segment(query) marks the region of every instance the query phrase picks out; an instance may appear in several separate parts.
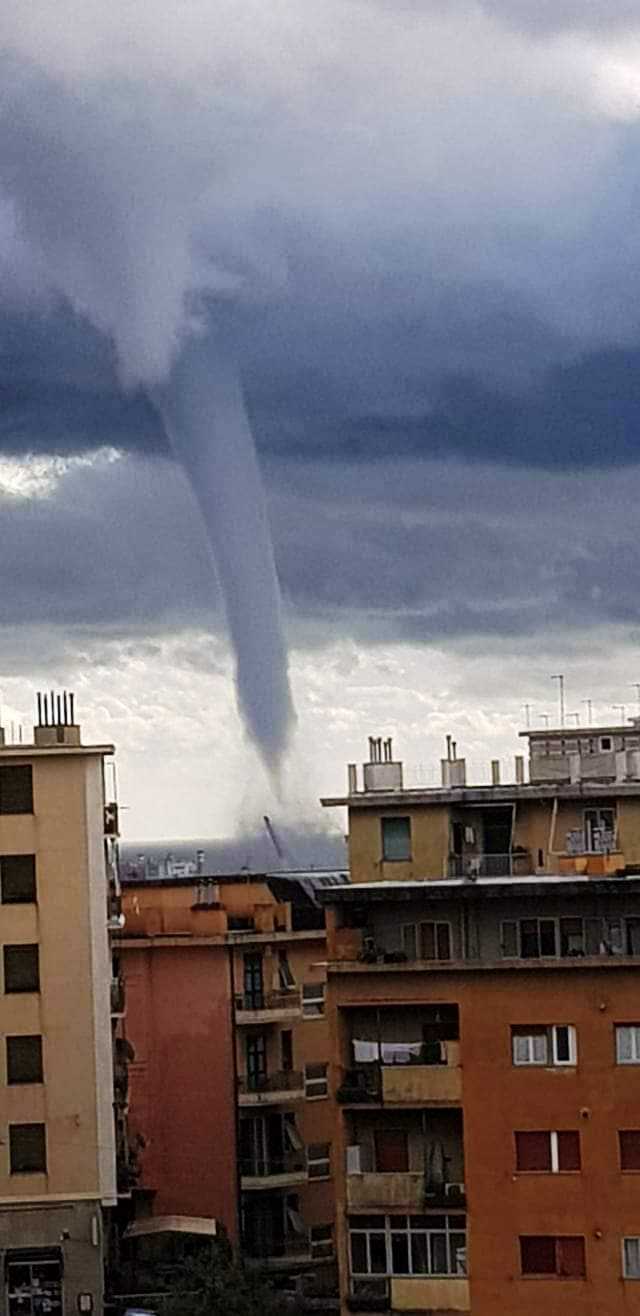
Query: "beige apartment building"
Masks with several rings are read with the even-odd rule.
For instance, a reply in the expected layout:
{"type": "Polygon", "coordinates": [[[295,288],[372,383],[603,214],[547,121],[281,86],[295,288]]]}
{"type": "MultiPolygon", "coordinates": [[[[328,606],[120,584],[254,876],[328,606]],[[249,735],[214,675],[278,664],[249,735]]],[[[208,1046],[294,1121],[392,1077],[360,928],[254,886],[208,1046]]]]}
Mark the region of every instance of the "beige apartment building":
{"type": "Polygon", "coordinates": [[[347,794],[322,800],[326,807],[347,806],[350,874],[352,882],[433,878],[523,877],[550,874],[608,874],[640,872],[640,718],[626,725],[532,730],[521,733],[528,742],[528,775],[524,756],[515,756],[511,781],[503,781],[499,762],[491,763],[491,785],[467,784],[466,764],[449,737],[442,762],[440,787],[406,788],[402,762],[393,758],[391,740],[369,739],[370,760],[360,770],[349,765],[347,794]]]}
{"type": "Polygon", "coordinates": [[[4,1316],[50,1316],[103,1310],[104,1208],[116,1203],[110,991],[112,983],[108,925],[110,910],[109,832],[114,814],[105,811],[104,762],[114,752],[111,745],[82,746],[71,695],[38,697],[38,720],[31,743],[7,744],[0,730],[0,899],[1,909],[0,1068],[0,1313],[4,1316]]]}

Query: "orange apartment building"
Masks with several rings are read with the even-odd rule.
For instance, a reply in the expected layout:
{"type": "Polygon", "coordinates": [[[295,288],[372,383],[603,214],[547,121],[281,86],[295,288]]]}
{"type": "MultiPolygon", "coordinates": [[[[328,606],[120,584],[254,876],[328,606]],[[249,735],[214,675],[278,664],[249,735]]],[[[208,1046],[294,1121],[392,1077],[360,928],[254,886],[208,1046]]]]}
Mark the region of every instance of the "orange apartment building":
{"type": "Polygon", "coordinates": [[[337,1253],[342,1311],[523,1316],[608,1316],[640,1310],[640,892],[637,820],[640,797],[633,752],[636,728],[590,730],[591,747],[565,732],[536,737],[528,784],[520,766],[516,784],[485,787],[467,787],[454,752],[444,760],[441,791],[406,791],[390,748],[374,740],[361,791],[351,768],[349,796],[335,801],[349,806],[352,884],[326,892],[328,949],[327,1008],[330,1030],[337,1253]]]}
{"type": "Polygon", "coordinates": [[[133,1191],[137,1213],[216,1219],[240,1247],[245,1260],[272,1271],[277,1279],[289,1274],[330,1277],[334,1253],[332,1123],[328,1097],[328,1036],[324,1008],[326,949],[323,911],[309,893],[309,882],[277,876],[243,876],[227,878],[136,879],[123,882],[125,927],[119,943],[120,964],[126,987],[126,1015],[122,1026],[129,1050],[129,1132],[139,1151],[139,1179],[133,1191]]]}

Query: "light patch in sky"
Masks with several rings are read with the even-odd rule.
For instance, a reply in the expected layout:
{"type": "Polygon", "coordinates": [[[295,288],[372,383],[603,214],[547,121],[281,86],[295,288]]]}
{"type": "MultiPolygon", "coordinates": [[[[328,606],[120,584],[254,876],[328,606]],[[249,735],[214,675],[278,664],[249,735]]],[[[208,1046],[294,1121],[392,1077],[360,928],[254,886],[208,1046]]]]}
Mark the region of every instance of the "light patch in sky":
{"type": "Polygon", "coordinates": [[[90,454],[65,456],[27,455],[18,459],[0,455],[0,499],[4,497],[26,501],[51,497],[55,494],[67,476],[74,471],[92,468],[103,468],[121,459],[121,454],[113,448],[102,448],[90,454]]]}

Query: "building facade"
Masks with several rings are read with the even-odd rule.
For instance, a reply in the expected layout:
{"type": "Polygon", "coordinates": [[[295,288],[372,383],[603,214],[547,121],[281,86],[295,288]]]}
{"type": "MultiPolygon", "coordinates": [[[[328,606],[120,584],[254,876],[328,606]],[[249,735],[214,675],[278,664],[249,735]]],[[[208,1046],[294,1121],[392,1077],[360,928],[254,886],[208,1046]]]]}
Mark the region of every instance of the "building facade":
{"type": "Polygon", "coordinates": [[[337,1243],[344,1311],[501,1313],[602,1316],[640,1310],[640,1021],[638,998],[640,879],[550,878],[453,880],[356,885],[328,892],[328,1011],[331,1024],[337,1243]]]}
{"type": "Polygon", "coordinates": [[[405,789],[402,762],[393,760],[391,742],[370,739],[370,757],[359,773],[355,765],[349,765],[347,795],[322,800],[326,807],[344,806],[348,811],[350,875],[353,882],[431,877],[531,876],[536,874],[640,872],[640,724],[637,718],[627,726],[523,732],[529,743],[529,774],[526,782],[524,757],[515,756],[513,783],[501,782],[499,763],[492,763],[492,785],[467,785],[465,759],[457,757],[456,746],[448,740],[446,757],[441,759],[441,787],[405,789]]]}
{"type": "Polygon", "coordinates": [[[8,1316],[102,1311],[106,1228],[103,1209],[116,1204],[116,1182],[111,1029],[111,967],[108,926],[113,909],[105,831],[113,830],[113,809],[105,822],[104,760],[114,752],[111,745],[83,746],[73,714],[73,698],[39,699],[39,720],[32,744],[7,745],[0,731],[0,889],[2,941],[2,990],[0,994],[0,1247],[3,1268],[0,1289],[0,1311],[8,1316]]]}
{"type": "Polygon", "coordinates": [[[281,1275],[330,1270],[334,1253],[331,1118],[328,1097],[328,1039],[324,1006],[326,949],[323,912],[292,877],[247,877],[125,881],[123,892],[125,927],[118,947],[128,1001],[121,1031],[132,1051],[129,1066],[129,1133],[140,1145],[140,1177],[134,1194],[155,1216],[178,1215],[215,1218],[239,1246],[246,1261],[281,1275]]]}

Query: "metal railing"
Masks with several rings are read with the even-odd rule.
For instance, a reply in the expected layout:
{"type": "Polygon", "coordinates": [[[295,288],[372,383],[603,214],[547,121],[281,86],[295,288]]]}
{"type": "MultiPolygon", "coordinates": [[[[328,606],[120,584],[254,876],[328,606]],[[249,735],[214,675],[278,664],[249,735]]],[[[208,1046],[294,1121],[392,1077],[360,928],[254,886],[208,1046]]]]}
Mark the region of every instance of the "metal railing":
{"type": "Polygon", "coordinates": [[[462,856],[450,855],[448,861],[448,876],[456,878],[527,876],[532,873],[531,854],[525,850],[498,854],[489,853],[462,856]]]}
{"type": "Polygon", "coordinates": [[[293,988],[257,993],[236,993],[235,1004],[237,1011],[257,1011],[301,1008],[301,995],[300,988],[293,988]]]}
{"type": "Polygon", "coordinates": [[[240,1160],[240,1168],[241,1176],[263,1178],[296,1173],[306,1173],[306,1153],[302,1151],[289,1151],[268,1159],[252,1158],[245,1158],[240,1160]]]}
{"type": "Polygon", "coordinates": [[[248,1075],[238,1075],[238,1092],[244,1094],[255,1093],[284,1092],[304,1090],[304,1079],[301,1071],[287,1070],[274,1072],[268,1074],[248,1075]]]}

